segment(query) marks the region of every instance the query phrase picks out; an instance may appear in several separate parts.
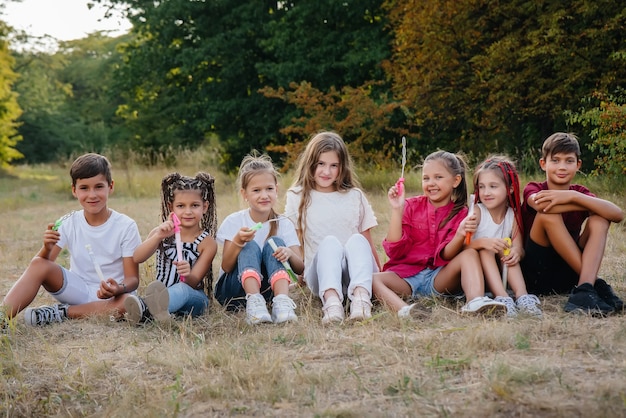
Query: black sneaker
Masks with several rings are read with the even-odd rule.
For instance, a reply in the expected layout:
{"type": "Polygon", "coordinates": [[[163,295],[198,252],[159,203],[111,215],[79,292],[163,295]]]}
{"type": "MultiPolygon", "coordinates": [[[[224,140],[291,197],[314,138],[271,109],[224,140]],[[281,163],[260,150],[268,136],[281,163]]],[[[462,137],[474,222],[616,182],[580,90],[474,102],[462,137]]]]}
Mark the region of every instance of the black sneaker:
{"type": "Polygon", "coordinates": [[[616,311],[620,312],[624,310],[624,305],[623,301],[619,298],[612,288],[605,280],[598,278],[594,284],[594,288],[599,296],[609,305],[613,307],[616,311]]]}
{"type": "Polygon", "coordinates": [[[24,310],[24,320],[27,325],[36,326],[42,326],[54,323],[55,322],[63,322],[67,317],[67,312],[68,304],[56,304],[51,306],[43,306],[36,308],[28,308],[24,310]]]}
{"type": "Polygon", "coordinates": [[[129,322],[134,325],[146,323],[152,319],[152,316],[143,299],[137,296],[133,295],[128,295],[124,301],[124,305],[126,312],[126,317],[129,322]]]}
{"type": "Polygon", "coordinates": [[[579,312],[604,316],[614,312],[615,308],[606,303],[598,294],[592,285],[588,283],[583,284],[575,287],[572,291],[567,302],[564,307],[565,312],[579,312]]]}

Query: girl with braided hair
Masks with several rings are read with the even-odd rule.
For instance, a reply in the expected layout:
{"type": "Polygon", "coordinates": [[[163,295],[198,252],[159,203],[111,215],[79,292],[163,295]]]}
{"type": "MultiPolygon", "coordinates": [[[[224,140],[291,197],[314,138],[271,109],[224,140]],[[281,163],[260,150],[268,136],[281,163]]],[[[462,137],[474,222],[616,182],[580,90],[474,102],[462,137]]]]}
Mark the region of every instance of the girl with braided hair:
{"type": "Polygon", "coordinates": [[[496,155],[490,157],[478,166],[474,174],[474,214],[476,218],[477,227],[468,247],[478,250],[487,286],[495,297],[495,301],[506,304],[508,317],[515,317],[519,313],[540,317],[542,313],[539,307],[540,301],[535,295],[528,294],[519,261],[524,257],[522,228],[523,224],[521,211],[520,186],[518,174],[514,165],[506,156],[496,155]],[[516,302],[507,293],[507,281],[516,296],[516,302]]]}
{"type": "Polygon", "coordinates": [[[167,174],[161,181],[161,223],[151,231],[146,239],[134,252],[133,258],[136,263],[143,263],[156,252],[156,280],[148,285],[143,299],[136,296],[127,298],[125,302],[128,320],[133,323],[141,323],[152,318],[163,321],[169,319],[171,314],[198,316],[204,313],[209,304],[208,294],[212,291],[212,263],[217,251],[217,245],[215,239],[217,221],[215,200],[214,179],[209,173],[200,172],[194,177],[184,176],[178,173],[167,174]],[[178,257],[175,239],[176,220],[180,222],[179,228],[182,245],[182,260],[178,262],[178,257]]]}
{"type": "Polygon", "coordinates": [[[400,318],[421,318],[420,303],[406,304],[405,298],[433,297],[445,294],[454,295],[464,292],[467,302],[461,309],[461,313],[476,314],[482,313],[493,314],[505,313],[505,305],[484,295],[484,280],[479,255],[475,249],[464,248],[464,240],[467,233],[475,229],[467,208],[466,164],[460,155],[444,151],[435,151],[425,158],[422,170],[422,183],[423,195],[406,198],[403,190],[394,185],[388,190],[388,198],[391,208],[391,216],[387,235],[383,242],[383,247],[389,258],[381,273],[373,274],[373,292],[377,299],[395,311],[400,318]]]}

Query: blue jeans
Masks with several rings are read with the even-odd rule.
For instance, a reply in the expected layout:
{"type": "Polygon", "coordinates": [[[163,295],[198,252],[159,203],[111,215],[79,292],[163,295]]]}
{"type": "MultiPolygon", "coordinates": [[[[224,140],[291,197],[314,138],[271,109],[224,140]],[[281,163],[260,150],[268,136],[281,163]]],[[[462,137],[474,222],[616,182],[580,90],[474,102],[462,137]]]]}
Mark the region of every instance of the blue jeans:
{"type": "Polygon", "coordinates": [[[209,300],[206,294],[201,290],[195,289],[183,282],[179,282],[167,288],[169,296],[168,312],[181,315],[191,315],[192,317],[196,317],[204,313],[204,311],[209,307],[209,300]]]}
{"type": "MultiPolygon", "coordinates": [[[[232,271],[222,274],[215,287],[215,297],[218,302],[229,310],[237,310],[245,307],[246,302],[245,298],[246,294],[241,282],[241,276],[244,271],[249,270],[254,270],[261,276],[261,293],[267,301],[272,297],[272,293],[270,283],[270,279],[278,270],[284,270],[284,266],[272,255],[274,251],[266,241],[263,246],[262,250],[255,241],[249,241],[241,250],[237,258],[236,264],[232,271]]],[[[286,246],[282,238],[272,237],[278,247],[286,246]]]]}

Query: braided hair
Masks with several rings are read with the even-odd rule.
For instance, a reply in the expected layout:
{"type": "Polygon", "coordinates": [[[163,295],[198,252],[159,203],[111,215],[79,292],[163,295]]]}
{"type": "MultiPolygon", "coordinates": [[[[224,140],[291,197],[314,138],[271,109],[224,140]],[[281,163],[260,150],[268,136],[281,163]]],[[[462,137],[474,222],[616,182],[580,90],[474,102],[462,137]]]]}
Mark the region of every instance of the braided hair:
{"type": "MultiPolygon", "coordinates": [[[[212,238],[215,239],[217,228],[217,221],[214,177],[207,173],[203,172],[198,172],[195,177],[184,176],[176,172],[167,175],[162,179],[161,186],[161,219],[164,223],[169,217],[174,200],[175,191],[199,191],[202,201],[208,203],[208,208],[201,219],[200,224],[201,229],[207,231],[212,238]]],[[[210,268],[205,277],[207,288],[209,295],[212,290],[212,283],[213,279],[212,268],[210,268]]],[[[167,237],[165,241],[169,244],[173,243],[174,237],[167,237]]],[[[159,245],[163,248],[164,242],[159,245]]]]}
{"type": "MultiPolygon", "coordinates": [[[[480,174],[488,170],[492,171],[502,179],[508,191],[507,200],[508,206],[512,208],[516,220],[519,228],[519,232],[523,232],[523,223],[521,210],[520,187],[519,177],[517,171],[513,162],[504,155],[493,155],[486,159],[475,171],[473,180],[474,188],[474,200],[476,203],[480,202],[478,185],[480,174]]],[[[515,230],[514,235],[518,232],[515,230]]]]}
{"type": "Polygon", "coordinates": [[[466,175],[467,165],[462,156],[458,154],[454,154],[446,151],[437,151],[428,155],[424,160],[424,164],[431,161],[441,161],[453,176],[457,175],[461,176],[461,181],[458,186],[453,189],[451,199],[454,205],[447,217],[443,220],[439,226],[441,228],[462,210],[467,204],[467,192],[466,175]]]}

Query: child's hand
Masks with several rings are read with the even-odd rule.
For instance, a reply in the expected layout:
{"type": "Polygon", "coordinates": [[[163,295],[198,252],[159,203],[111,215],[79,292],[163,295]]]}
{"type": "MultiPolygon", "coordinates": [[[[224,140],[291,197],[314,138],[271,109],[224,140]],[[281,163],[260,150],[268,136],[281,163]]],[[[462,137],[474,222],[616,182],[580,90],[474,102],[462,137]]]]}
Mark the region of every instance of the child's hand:
{"type": "Polygon", "coordinates": [[[570,190],[543,190],[536,193],[531,196],[535,204],[539,206],[542,212],[548,212],[554,207],[558,205],[562,205],[571,203],[570,190]]]}
{"type": "Polygon", "coordinates": [[[54,225],[53,223],[49,223],[46,230],[44,233],[43,238],[43,243],[45,248],[49,251],[51,251],[55,244],[59,241],[60,237],[60,233],[52,229],[54,225]]]}
{"type": "Polygon", "coordinates": [[[109,278],[105,281],[100,281],[100,287],[97,292],[98,298],[103,299],[108,299],[117,295],[122,292],[121,286],[112,278],[109,278]]]}
{"type": "Polygon", "coordinates": [[[233,239],[233,243],[235,243],[235,245],[242,246],[254,239],[255,233],[256,235],[256,230],[252,230],[247,227],[242,227],[238,232],[233,239]]]}
{"type": "Polygon", "coordinates": [[[515,265],[519,263],[521,260],[521,254],[518,248],[513,246],[509,249],[510,251],[508,255],[503,255],[501,258],[501,262],[506,265],[510,267],[515,265]]]}
{"type": "Polygon", "coordinates": [[[481,247],[486,250],[491,251],[496,254],[499,254],[504,257],[502,252],[509,247],[508,243],[505,239],[497,238],[481,238],[481,247]]]}
{"type": "Polygon", "coordinates": [[[282,263],[288,261],[291,256],[293,255],[293,251],[290,248],[286,247],[277,247],[276,251],[272,254],[276,259],[282,263]]]}
{"type": "Polygon", "coordinates": [[[388,192],[388,199],[392,208],[395,209],[399,209],[403,208],[405,202],[404,191],[405,191],[403,186],[401,192],[398,188],[397,185],[393,185],[388,192]]]}
{"type": "Polygon", "coordinates": [[[457,232],[464,236],[468,233],[473,234],[476,230],[478,226],[477,216],[475,212],[472,212],[467,215],[465,219],[461,222],[457,230],[457,232]]]}
{"type": "Polygon", "coordinates": [[[185,277],[190,275],[191,269],[189,262],[185,260],[181,260],[183,261],[174,261],[173,264],[177,266],[177,272],[179,275],[185,277]]]}
{"type": "Polygon", "coordinates": [[[171,236],[174,235],[174,224],[172,220],[171,219],[173,212],[171,212],[169,216],[169,219],[164,222],[157,227],[157,233],[160,238],[163,239],[171,236]]]}

